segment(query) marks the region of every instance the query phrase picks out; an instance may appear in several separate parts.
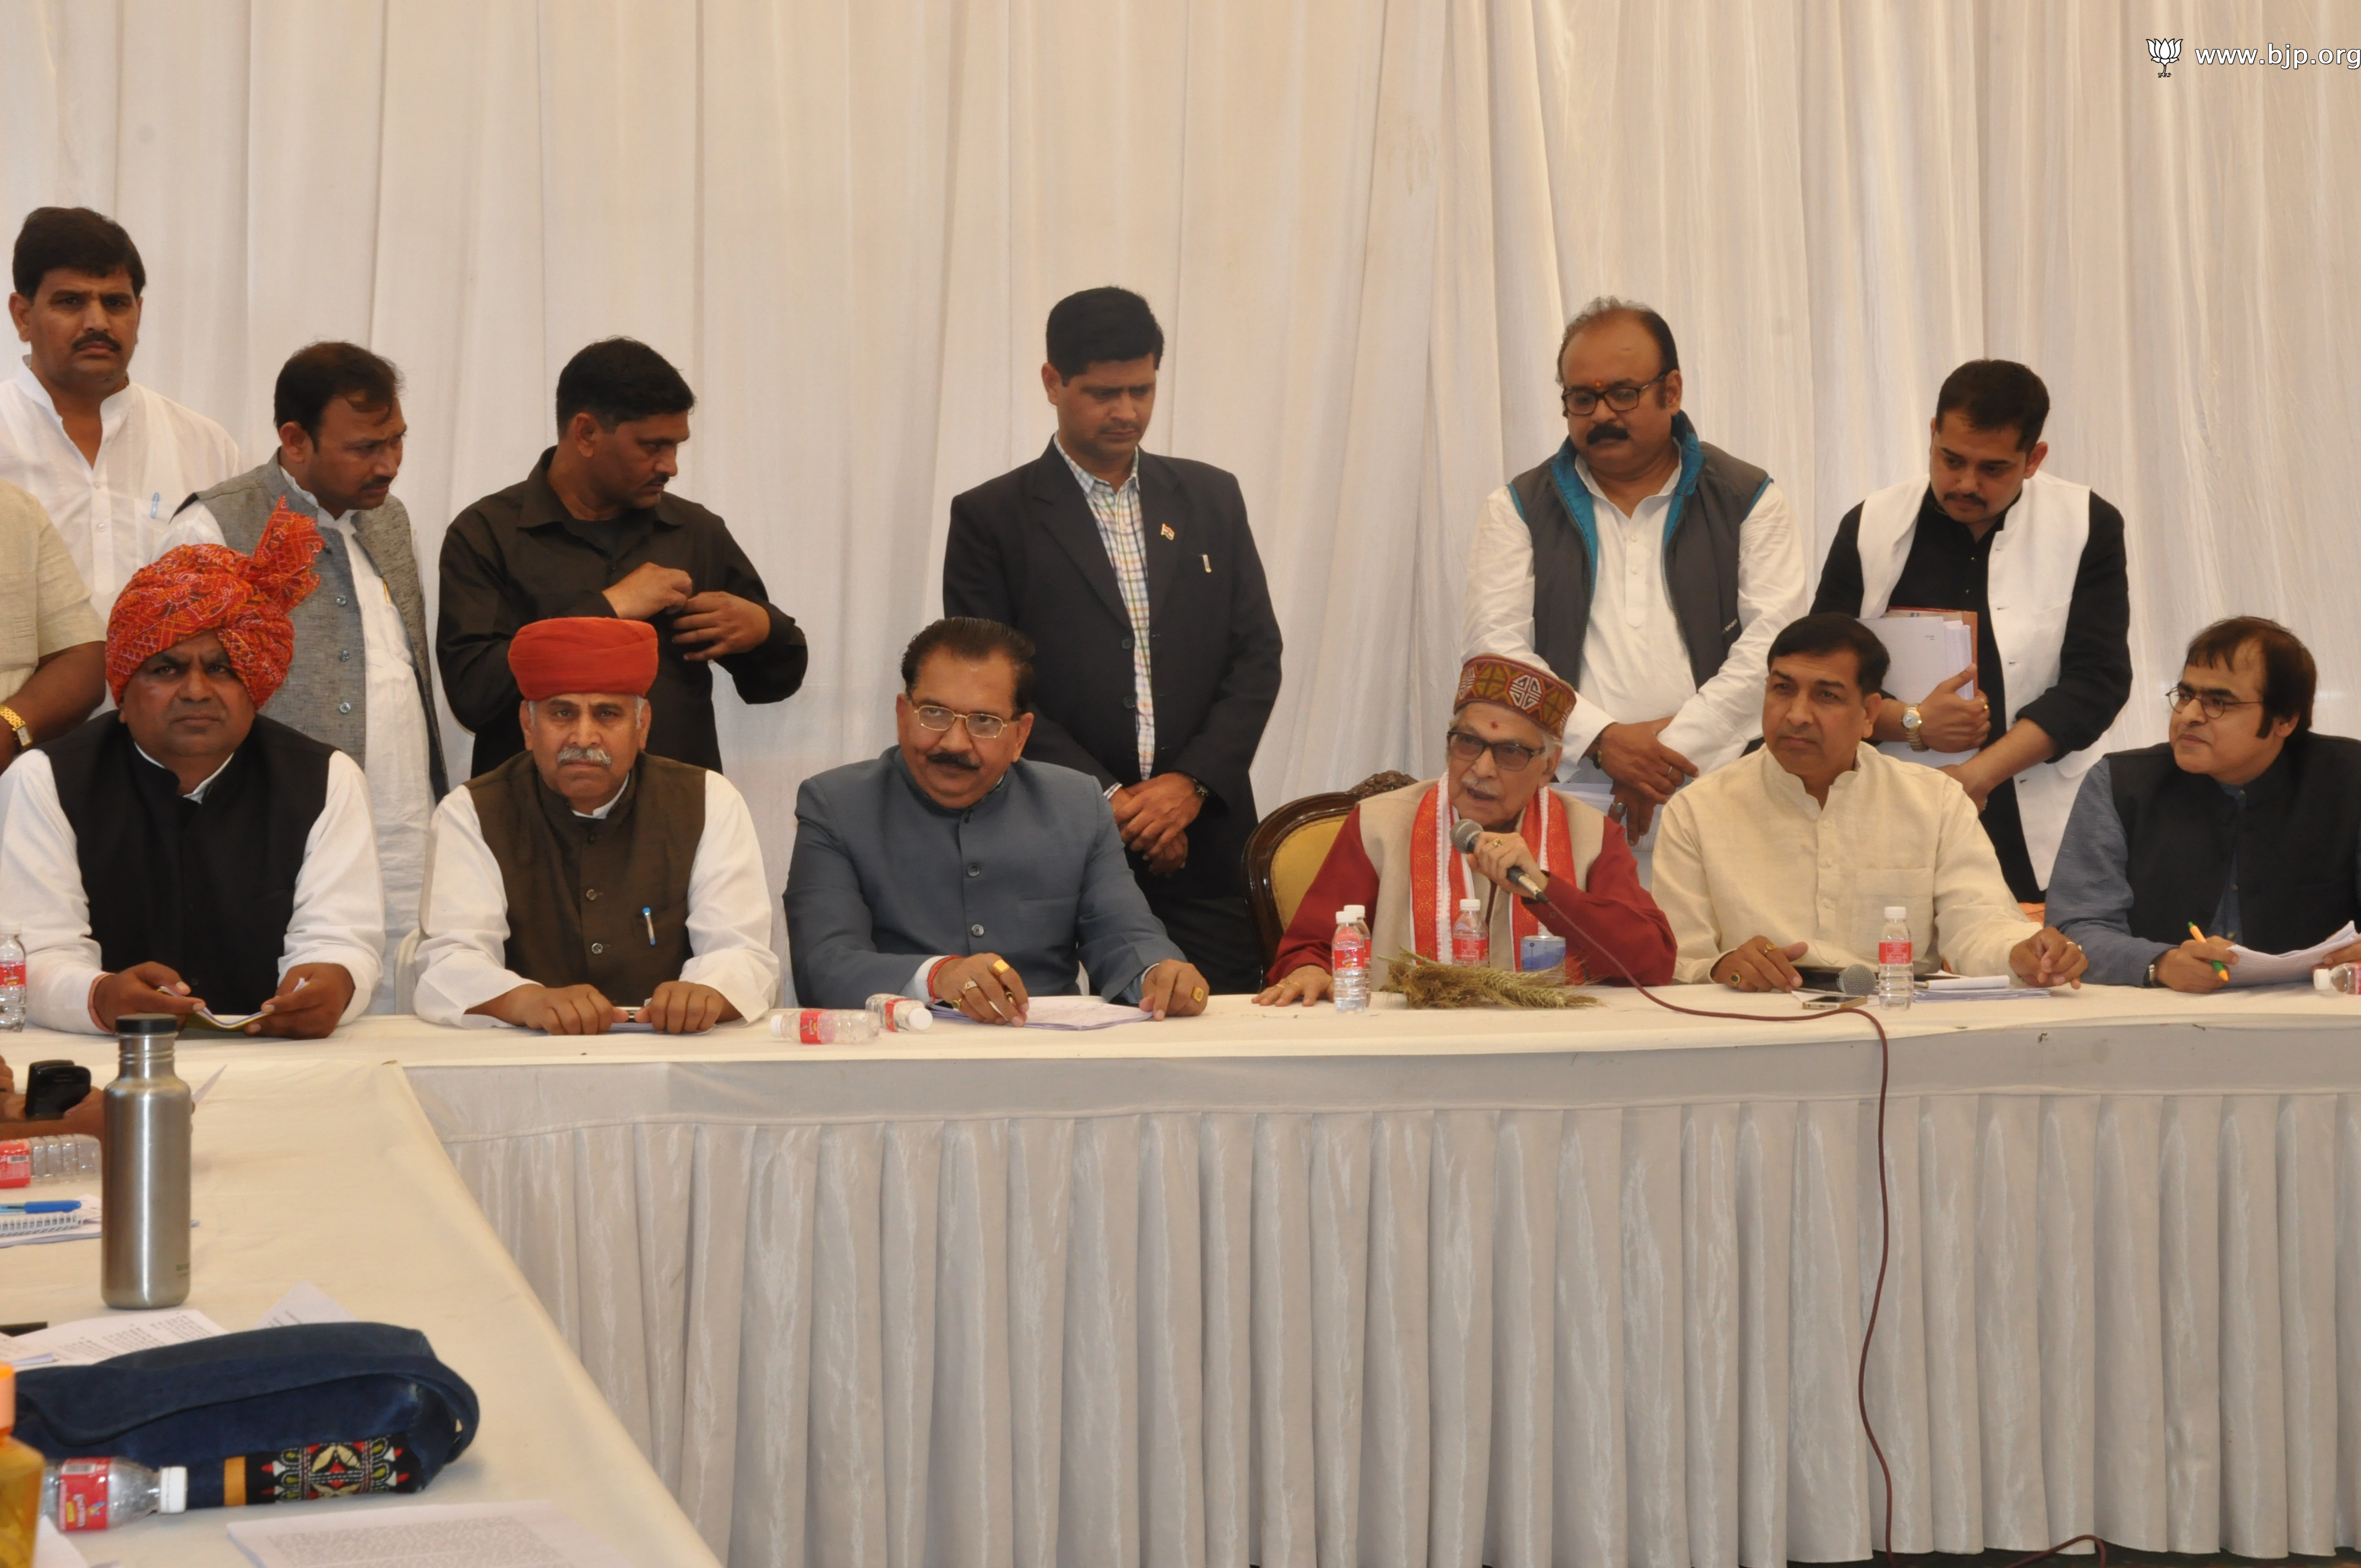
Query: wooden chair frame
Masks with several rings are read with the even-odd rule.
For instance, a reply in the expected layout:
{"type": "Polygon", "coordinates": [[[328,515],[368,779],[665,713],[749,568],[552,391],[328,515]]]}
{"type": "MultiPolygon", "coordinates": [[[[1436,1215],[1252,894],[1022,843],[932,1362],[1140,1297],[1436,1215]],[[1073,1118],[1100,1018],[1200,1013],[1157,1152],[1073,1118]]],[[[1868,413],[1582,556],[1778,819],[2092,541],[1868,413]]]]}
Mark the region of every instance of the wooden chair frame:
{"type": "Polygon", "coordinates": [[[1286,803],[1262,817],[1245,848],[1245,872],[1248,900],[1253,911],[1264,969],[1274,962],[1284,931],[1271,879],[1273,862],[1279,845],[1309,823],[1346,816],[1361,800],[1418,782],[1398,771],[1386,771],[1371,775],[1348,790],[1314,795],[1286,803]]]}

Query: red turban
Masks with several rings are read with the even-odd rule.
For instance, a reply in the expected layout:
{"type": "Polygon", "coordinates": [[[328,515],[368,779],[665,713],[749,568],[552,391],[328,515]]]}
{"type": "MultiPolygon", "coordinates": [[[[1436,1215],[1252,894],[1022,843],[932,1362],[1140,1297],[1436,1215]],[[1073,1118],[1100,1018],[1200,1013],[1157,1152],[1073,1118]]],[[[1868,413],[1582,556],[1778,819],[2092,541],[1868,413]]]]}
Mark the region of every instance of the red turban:
{"type": "Polygon", "coordinates": [[[281,499],[269,518],[251,557],[224,545],[198,544],[177,547],[132,576],[113,606],[109,620],[106,654],[109,688],[118,706],[129,679],[148,658],[202,632],[214,631],[256,707],[263,707],[284,682],[292,661],[294,634],[289,613],[319,585],[311,563],[323,544],[314,523],[281,499]]]}
{"type": "Polygon", "coordinates": [[[599,693],[645,696],[659,667],[655,628],[644,621],[602,617],[576,617],[541,620],[525,625],[511,640],[508,658],[522,696],[530,701],[563,694],[599,693]]]}

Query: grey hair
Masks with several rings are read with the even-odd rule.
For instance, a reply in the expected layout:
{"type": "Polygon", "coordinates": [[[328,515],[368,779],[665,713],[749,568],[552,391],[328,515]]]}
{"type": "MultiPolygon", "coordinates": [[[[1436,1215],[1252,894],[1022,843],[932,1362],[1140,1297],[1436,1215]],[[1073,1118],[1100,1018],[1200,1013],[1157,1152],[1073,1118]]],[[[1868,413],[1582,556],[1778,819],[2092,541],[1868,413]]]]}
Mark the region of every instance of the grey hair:
{"type": "Polygon", "coordinates": [[[1661,355],[1660,376],[1680,369],[1675,342],[1668,323],[1659,313],[1644,303],[1611,295],[1600,295],[1591,300],[1570,322],[1561,338],[1556,362],[1558,380],[1564,386],[1564,359],[1567,348],[1577,334],[1593,324],[1615,317],[1628,317],[1638,320],[1655,340],[1661,355]]]}

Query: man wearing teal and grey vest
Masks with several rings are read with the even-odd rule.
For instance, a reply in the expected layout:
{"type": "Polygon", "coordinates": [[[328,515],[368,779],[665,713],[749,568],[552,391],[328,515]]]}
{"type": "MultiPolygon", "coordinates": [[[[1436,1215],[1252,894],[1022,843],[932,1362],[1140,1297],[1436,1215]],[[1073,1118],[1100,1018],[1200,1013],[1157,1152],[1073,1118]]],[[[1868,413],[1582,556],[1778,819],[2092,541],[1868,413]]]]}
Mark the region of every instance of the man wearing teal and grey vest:
{"type": "MultiPolygon", "coordinates": [[[[398,371],[384,359],[351,344],[321,341],[298,351],[282,367],[273,394],[279,453],[262,466],[188,499],[157,552],[189,543],[219,543],[250,554],[270,514],[281,504],[314,521],[324,543],[313,565],[321,587],[293,610],[294,664],[271,705],[271,718],[348,753],[367,775],[384,883],[386,940],[396,945],[416,926],[428,821],[447,786],[432,689],[421,585],[408,513],[390,490],[401,465],[404,431],[398,371]]],[[[371,1011],[392,1010],[396,966],[389,960],[371,1011]]]]}
{"type": "Polygon", "coordinates": [[[1682,406],[1683,379],[1673,334],[1662,316],[1646,306],[1605,296],[1587,304],[1565,331],[1558,363],[1567,435],[1555,455],[1491,494],[1477,524],[1466,582],[1462,657],[1488,653],[1543,664],[1575,685],[1578,697],[1564,729],[1565,788],[1621,821],[1647,869],[1653,816],[1684,782],[1735,760],[1759,733],[1762,674],[1772,640],[1806,609],[1810,587],[1807,551],[1786,499],[1763,470],[1701,441],[1682,406]]]}

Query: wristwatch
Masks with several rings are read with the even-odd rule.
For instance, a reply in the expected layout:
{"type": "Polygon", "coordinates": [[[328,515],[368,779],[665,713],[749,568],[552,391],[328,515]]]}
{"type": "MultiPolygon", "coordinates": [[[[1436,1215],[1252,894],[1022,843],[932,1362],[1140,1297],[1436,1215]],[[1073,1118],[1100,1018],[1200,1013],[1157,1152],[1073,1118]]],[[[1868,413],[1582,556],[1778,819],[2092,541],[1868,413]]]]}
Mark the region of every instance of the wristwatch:
{"type": "Polygon", "coordinates": [[[4,704],[0,704],[0,724],[14,733],[19,751],[28,751],[35,745],[35,738],[30,726],[16,711],[4,704]]]}
{"type": "Polygon", "coordinates": [[[1931,749],[1923,732],[1923,718],[1918,707],[1914,704],[1905,707],[1901,722],[1911,750],[1923,751],[1931,749]]]}
{"type": "Polygon", "coordinates": [[[2159,954],[2158,958],[2151,960],[2147,967],[2144,974],[2143,986],[2147,988],[2153,988],[2158,985],[2158,970],[2163,955],[2159,954]]]}

